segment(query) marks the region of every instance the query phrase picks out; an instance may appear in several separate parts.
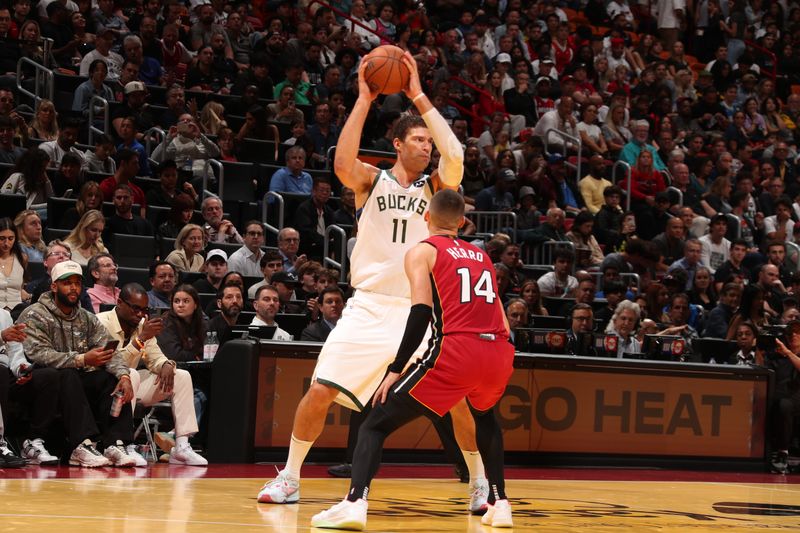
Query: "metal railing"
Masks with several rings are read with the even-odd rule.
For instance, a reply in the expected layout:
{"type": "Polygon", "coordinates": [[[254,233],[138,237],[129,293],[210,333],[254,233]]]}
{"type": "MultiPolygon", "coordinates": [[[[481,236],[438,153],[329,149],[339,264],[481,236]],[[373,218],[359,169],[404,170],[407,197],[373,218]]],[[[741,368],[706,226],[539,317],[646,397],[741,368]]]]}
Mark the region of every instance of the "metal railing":
{"type": "Polygon", "coordinates": [[[617,170],[620,166],[623,168],[626,174],[626,211],[630,211],[631,201],[631,166],[626,162],[618,159],[612,166],[612,172],[611,181],[615,186],[617,183],[617,170]]]}
{"type": "Polygon", "coordinates": [[[337,268],[340,272],[340,282],[346,281],[347,275],[344,268],[347,252],[347,242],[348,240],[346,232],[340,227],[336,225],[329,225],[325,231],[323,253],[323,266],[337,268]],[[342,261],[337,261],[330,257],[330,243],[334,232],[340,239],[339,259],[342,261]]]}
{"type": "MultiPolygon", "coordinates": [[[[729,221],[733,223],[735,227],[735,238],[737,239],[741,238],[741,222],[739,218],[731,213],[725,214],[729,221]]],[[[729,227],[732,224],[728,223],[729,227]]]]}
{"type": "MultiPolygon", "coordinates": [[[[166,137],[164,130],[158,127],[152,127],[144,132],[145,145],[146,151],[148,158],[150,158],[152,151],[151,147],[155,136],[157,139],[157,144],[161,144],[166,137]]],[[[156,161],[151,159],[152,162],[156,163],[156,161]]]]}
{"type": "Polygon", "coordinates": [[[772,69],[767,71],[761,71],[770,76],[774,83],[777,77],[777,58],[775,53],[752,41],[744,40],[745,45],[754,49],[770,57],[772,61],[772,69]]]}
{"type": "MultiPolygon", "coordinates": [[[[635,273],[619,273],[621,280],[623,280],[625,287],[630,288],[632,285],[632,283],[635,284],[637,295],[641,290],[641,280],[639,275],[635,273]]],[[[602,288],[602,282],[603,272],[597,271],[591,271],[587,273],[596,278],[595,284],[597,288],[602,288]]]]}
{"type": "Polygon", "coordinates": [[[548,155],[552,154],[549,149],[550,145],[550,135],[554,134],[559,137],[564,141],[563,148],[564,150],[565,164],[575,169],[576,171],[576,177],[579,181],[582,177],[581,172],[582,160],[581,156],[582,152],[582,142],[580,138],[568,134],[554,128],[550,128],[545,131],[544,137],[545,153],[548,155]],[[567,147],[567,142],[573,143],[576,147],[578,156],[574,165],[566,160],[568,154],[567,147]]]}
{"type": "Polygon", "coordinates": [[[285,207],[283,196],[274,191],[269,191],[262,197],[262,222],[266,231],[273,233],[277,237],[279,233],[283,228],[284,213],[285,207]],[[276,203],[278,204],[278,215],[277,226],[271,225],[268,220],[270,202],[270,198],[274,198],[276,203]]]}
{"type": "Polygon", "coordinates": [[[794,242],[786,241],[785,243],[787,250],[786,261],[790,263],[792,274],[800,270],[800,245],[794,242]]]}
{"type": "Polygon", "coordinates": [[[665,190],[670,191],[676,193],[678,197],[678,201],[677,205],[680,207],[684,206],[683,205],[683,194],[681,190],[673,186],[670,186],[665,190]]]}
{"type": "Polygon", "coordinates": [[[107,100],[94,94],[89,101],[89,120],[88,143],[93,146],[94,142],[94,134],[105,135],[109,130],[109,104],[107,100]],[[102,130],[95,126],[95,119],[96,107],[101,109],[103,117],[102,122],[103,126],[102,130]]]}
{"type": "Polygon", "coordinates": [[[17,61],[16,78],[16,88],[19,93],[33,99],[34,103],[34,109],[38,109],[39,102],[45,98],[54,101],[54,76],[53,71],[27,57],[22,57],[17,61]],[[33,67],[35,72],[34,79],[34,92],[32,92],[22,85],[24,79],[23,74],[23,65],[29,65],[33,67]],[[44,96],[40,95],[41,90],[44,96]]]}
{"type": "MultiPolygon", "coordinates": [[[[571,251],[574,256],[576,249],[575,244],[571,241],[546,241],[533,248],[531,265],[545,265],[549,266],[554,264],[554,255],[556,251],[563,249],[567,249],[571,251]]],[[[573,271],[575,264],[573,261],[573,271]]]]}
{"type": "Polygon", "coordinates": [[[214,173],[217,176],[218,190],[216,195],[213,195],[224,201],[223,188],[224,190],[224,167],[221,162],[215,159],[208,159],[205,164],[203,171],[203,182],[202,180],[204,195],[207,193],[210,195],[214,193],[208,193],[208,183],[209,169],[210,167],[218,171],[214,173]]]}
{"type": "Polygon", "coordinates": [[[465,217],[475,224],[476,228],[476,234],[482,234],[493,235],[503,230],[511,229],[512,233],[512,238],[516,241],[517,227],[517,218],[516,213],[510,212],[486,211],[470,211],[465,213],[465,217]]]}

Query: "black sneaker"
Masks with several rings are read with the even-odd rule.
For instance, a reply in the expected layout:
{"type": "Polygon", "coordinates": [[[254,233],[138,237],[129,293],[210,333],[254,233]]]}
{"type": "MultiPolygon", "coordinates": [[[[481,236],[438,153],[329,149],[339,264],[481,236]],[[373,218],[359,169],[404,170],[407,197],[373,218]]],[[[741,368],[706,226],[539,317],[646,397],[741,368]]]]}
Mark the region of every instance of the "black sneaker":
{"type": "Polygon", "coordinates": [[[328,469],[329,475],[339,478],[350,478],[352,473],[352,465],[348,463],[344,463],[342,464],[333,466],[328,469]]]}
{"type": "Polygon", "coordinates": [[[25,466],[28,464],[27,460],[14,454],[5,442],[6,441],[0,441],[0,468],[20,468],[25,466]]]}
{"type": "Polygon", "coordinates": [[[770,462],[770,467],[772,472],[779,474],[786,474],[789,472],[788,457],[788,452],[777,452],[773,457],[770,462]]]}

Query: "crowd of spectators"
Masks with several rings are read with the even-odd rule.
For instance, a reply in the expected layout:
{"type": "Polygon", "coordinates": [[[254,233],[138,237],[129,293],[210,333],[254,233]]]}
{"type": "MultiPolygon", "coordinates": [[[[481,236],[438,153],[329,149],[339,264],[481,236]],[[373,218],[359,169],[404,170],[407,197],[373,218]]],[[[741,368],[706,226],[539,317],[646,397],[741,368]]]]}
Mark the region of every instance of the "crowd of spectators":
{"type": "MultiPolygon", "coordinates": [[[[17,0],[0,6],[0,62],[9,75],[25,57],[71,78],[69,98],[22,103],[12,75],[0,76],[0,161],[6,168],[1,193],[24,196],[25,209],[0,220],[0,316],[3,325],[0,391],[4,418],[18,401],[43,402],[36,383],[61,382],[62,395],[30,413],[20,452],[29,462],[45,463],[55,458],[43,444],[58,413],[65,422],[102,397],[94,423],[66,427],[64,445],[48,445],[81,466],[142,463],[132,441],[129,406],[172,398],[175,430],[166,447],[172,462],[202,464],[187,438],[204,430],[211,384],[178,368],[185,362],[208,359],[245,324],[267,329],[274,340],[324,340],[341,314],[349,289],[340,272],[325,267],[326,227],[339,224],[351,240],[358,237],[355,195],[327,171],[329,154],[358,92],[355,74],[362,56],[381,44],[394,44],[414,55],[428,96],[452,127],[464,150],[463,194],[472,212],[463,233],[486,249],[496,263],[499,287],[517,343],[544,318],[562,317],[570,351],[577,353],[580,333],[603,332],[620,339],[613,356],[642,351],[645,333],[673,335],[687,340],[687,360],[701,360],[690,342],[702,335],[739,342],[734,363],[767,364],[754,342],[770,325],[792,322],[800,313],[800,172],[797,165],[800,129],[800,4],[787,1],[630,2],[626,0],[571,2],[505,0],[392,2],[344,1],[308,6],[308,2],[114,1],[17,0]],[[262,221],[228,212],[230,198],[218,198],[218,177],[209,161],[253,164],[250,145],[279,155],[266,174],[254,163],[239,204],[259,204],[267,191],[295,201],[274,237],[262,221]],[[117,235],[151,237],[158,250],[145,278],[131,280],[124,260],[133,251],[114,248],[117,235]],[[88,143],[88,127],[105,128],[96,96],[109,102],[108,129],[88,143]],[[111,391],[119,391],[126,402],[121,416],[108,418],[111,391]],[[74,200],[67,210],[48,209],[49,198],[74,200]]],[[[412,107],[402,93],[377,98],[365,123],[361,147],[391,154],[394,123],[412,107]]],[[[33,88],[33,70],[25,63],[21,84],[33,88]]],[[[0,460],[16,465],[11,449],[1,445],[0,460]]]]}

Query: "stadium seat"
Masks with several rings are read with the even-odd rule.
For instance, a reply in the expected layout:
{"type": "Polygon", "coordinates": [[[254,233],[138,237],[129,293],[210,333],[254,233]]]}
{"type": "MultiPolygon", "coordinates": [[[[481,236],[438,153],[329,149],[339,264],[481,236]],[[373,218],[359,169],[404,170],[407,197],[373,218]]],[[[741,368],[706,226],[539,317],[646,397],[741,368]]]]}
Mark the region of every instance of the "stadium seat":
{"type": "Polygon", "coordinates": [[[12,219],[20,212],[27,208],[26,199],[25,195],[13,194],[0,194],[0,213],[12,219]]]}
{"type": "Polygon", "coordinates": [[[156,255],[156,239],[151,236],[145,236],[115,233],[113,236],[111,246],[113,252],[114,258],[118,265],[135,268],[147,268],[154,262],[156,255]]]}
{"type": "Polygon", "coordinates": [[[70,209],[76,206],[77,200],[73,198],[49,197],[47,202],[48,224],[48,228],[61,229],[72,229],[70,228],[64,228],[61,226],[61,222],[66,212],[70,209]]]}
{"type": "Polygon", "coordinates": [[[120,287],[128,283],[138,283],[145,287],[149,287],[149,272],[148,268],[118,267],[118,281],[117,286],[120,287]]]}

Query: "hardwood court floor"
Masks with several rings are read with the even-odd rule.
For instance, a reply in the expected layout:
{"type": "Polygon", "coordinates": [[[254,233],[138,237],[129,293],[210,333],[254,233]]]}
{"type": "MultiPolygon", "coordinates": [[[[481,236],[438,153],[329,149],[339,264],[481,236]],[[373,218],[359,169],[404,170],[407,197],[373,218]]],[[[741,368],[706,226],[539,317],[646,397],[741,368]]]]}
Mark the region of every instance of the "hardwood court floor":
{"type": "MultiPolygon", "coordinates": [[[[217,466],[198,468],[156,465],[146,469],[113,470],[51,469],[31,467],[21,470],[0,470],[0,531],[5,532],[190,532],[296,532],[319,531],[308,526],[311,515],[339,501],[347,489],[348,481],[325,477],[323,467],[305,467],[300,505],[259,505],[254,499],[261,484],[275,469],[256,465],[217,466]]],[[[516,531],[556,532],[671,531],[723,531],[800,530],[800,476],[775,476],[756,474],[724,474],[639,470],[510,469],[508,491],[512,498],[516,531]]],[[[368,531],[441,533],[502,531],[481,526],[479,517],[469,517],[463,510],[466,503],[466,486],[445,478],[449,469],[430,467],[397,467],[384,469],[383,476],[372,484],[368,531]]]]}

